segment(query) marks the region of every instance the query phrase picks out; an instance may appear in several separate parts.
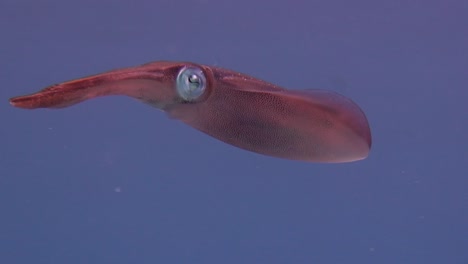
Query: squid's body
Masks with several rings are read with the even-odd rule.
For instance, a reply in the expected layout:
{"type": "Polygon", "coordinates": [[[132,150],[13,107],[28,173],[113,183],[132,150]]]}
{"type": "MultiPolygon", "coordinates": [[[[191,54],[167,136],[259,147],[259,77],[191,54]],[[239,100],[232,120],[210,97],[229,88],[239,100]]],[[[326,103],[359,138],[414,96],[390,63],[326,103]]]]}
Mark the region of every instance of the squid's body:
{"type": "Polygon", "coordinates": [[[261,154],[288,159],[316,162],[348,162],[362,159],[368,156],[371,145],[371,134],[367,118],[361,109],[351,100],[334,92],[322,90],[309,90],[297,91],[287,90],[264,81],[230,70],[185,62],[174,62],[160,61],[146,64],[136,67],[115,70],[50,86],[36,93],[12,98],[9,102],[16,107],[29,109],[42,108],[58,108],[67,107],[98,96],[117,95],[126,95],[163,110],[169,115],[209,135],[234,146],[261,154]]]}

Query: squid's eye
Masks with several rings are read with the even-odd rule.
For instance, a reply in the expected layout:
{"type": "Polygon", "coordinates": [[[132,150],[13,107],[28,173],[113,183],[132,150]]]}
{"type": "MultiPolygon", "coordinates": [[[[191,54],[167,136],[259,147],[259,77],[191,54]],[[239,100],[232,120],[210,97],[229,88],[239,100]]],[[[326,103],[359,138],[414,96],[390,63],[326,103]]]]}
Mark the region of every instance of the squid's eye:
{"type": "Polygon", "coordinates": [[[194,67],[183,67],[180,71],[177,77],[176,84],[176,88],[178,93],[180,97],[189,102],[197,100],[201,96],[202,96],[206,88],[206,80],[205,76],[203,72],[200,68],[194,67]]]}

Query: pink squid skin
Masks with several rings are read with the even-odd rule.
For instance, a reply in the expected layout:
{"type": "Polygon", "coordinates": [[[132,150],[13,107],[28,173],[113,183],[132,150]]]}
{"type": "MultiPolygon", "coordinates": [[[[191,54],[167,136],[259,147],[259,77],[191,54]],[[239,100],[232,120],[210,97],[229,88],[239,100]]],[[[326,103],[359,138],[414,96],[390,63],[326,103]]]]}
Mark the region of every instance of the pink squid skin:
{"type": "Polygon", "coordinates": [[[95,97],[111,95],[126,95],[160,109],[171,117],[179,120],[211,136],[231,145],[257,153],[280,158],[313,162],[335,163],[356,161],[367,157],[371,146],[371,134],[367,118],[359,106],[349,99],[337,93],[323,90],[288,90],[250,76],[225,69],[186,62],[176,62],[160,61],[133,67],[115,70],[87,77],[53,85],[33,94],[11,98],[10,103],[15,107],[28,109],[45,108],[61,108],[70,106],[95,97]],[[205,78],[205,91],[194,100],[186,100],[180,96],[176,89],[178,75],[181,70],[188,67],[201,70],[205,78]]]}

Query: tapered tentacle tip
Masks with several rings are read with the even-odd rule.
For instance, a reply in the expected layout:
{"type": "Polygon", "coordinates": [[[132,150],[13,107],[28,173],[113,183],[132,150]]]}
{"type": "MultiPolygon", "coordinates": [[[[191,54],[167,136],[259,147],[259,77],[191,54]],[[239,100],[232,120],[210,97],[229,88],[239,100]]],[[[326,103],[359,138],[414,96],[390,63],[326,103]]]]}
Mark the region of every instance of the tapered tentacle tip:
{"type": "Polygon", "coordinates": [[[89,87],[82,85],[73,85],[77,82],[70,82],[61,84],[53,85],[35,93],[11,98],[9,101],[12,106],[19,108],[27,109],[48,108],[62,108],[70,106],[96,96],[89,87]]]}
{"type": "Polygon", "coordinates": [[[9,103],[14,107],[26,109],[32,109],[36,108],[32,102],[30,97],[28,96],[20,96],[18,97],[14,97],[9,99],[9,103]]]}
{"type": "Polygon", "coordinates": [[[25,109],[50,108],[60,108],[65,107],[73,103],[73,100],[63,96],[56,96],[59,94],[53,94],[45,92],[39,92],[33,94],[15,97],[9,99],[9,102],[13,107],[25,109]]]}

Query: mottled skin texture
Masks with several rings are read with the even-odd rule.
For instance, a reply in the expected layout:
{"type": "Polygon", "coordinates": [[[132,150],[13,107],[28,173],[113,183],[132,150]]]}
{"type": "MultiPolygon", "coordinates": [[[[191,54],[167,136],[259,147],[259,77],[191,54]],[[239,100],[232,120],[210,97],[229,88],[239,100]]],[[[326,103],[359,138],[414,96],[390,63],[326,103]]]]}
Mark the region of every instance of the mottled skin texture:
{"type": "Polygon", "coordinates": [[[42,108],[58,108],[67,107],[92,98],[109,95],[124,95],[132,97],[165,111],[168,115],[226,143],[254,152],[281,158],[314,162],[347,162],[363,159],[367,156],[371,146],[371,135],[369,126],[365,115],[357,105],[349,99],[334,92],[321,90],[290,91],[243,74],[220,68],[185,62],[162,62],[149,63],[136,67],[115,70],[51,86],[34,94],[12,98],[9,102],[16,107],[29,109],[42,108]],[[184,66],[200,67],[206,78],[206,91],[200,98],[190,102],[184,101],[176,91],[176,76],[184,66]]]}

